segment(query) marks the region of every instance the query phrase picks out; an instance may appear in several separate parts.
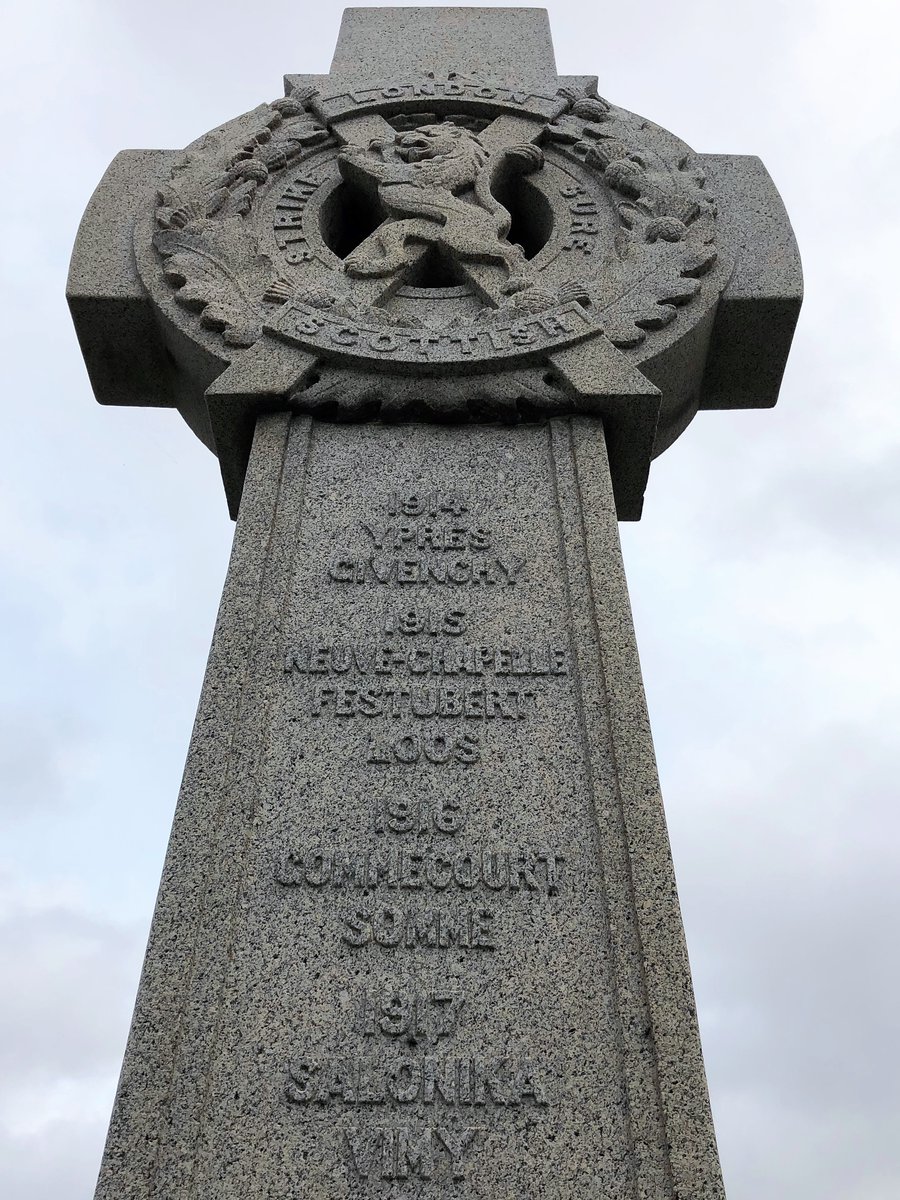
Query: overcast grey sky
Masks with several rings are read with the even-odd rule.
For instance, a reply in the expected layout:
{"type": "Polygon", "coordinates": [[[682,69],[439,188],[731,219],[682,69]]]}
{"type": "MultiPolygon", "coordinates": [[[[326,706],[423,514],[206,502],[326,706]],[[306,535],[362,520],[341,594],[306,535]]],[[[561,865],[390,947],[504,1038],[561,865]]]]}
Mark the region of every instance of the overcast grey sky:
{"type": "MultiPolygon", "coordinates": [[[[560,71],[599,74],[601,94],[666,126],[700,151],[760,154],[784,195],[803,253],[808,294],[778,409],[760,413],[703,413],[653,469],[643,521],[622,533],[691,957],[715,1118],[730,1200],[895,1200],[900,1194],[900,871],[897,744],[900,652],[900,405],[898,401],[900,102],[897,5],[886,1],[645,2],[641,5],[559,2],[549,6],[560,71]]],[[[337,3],[36,1],[4,13],[1,89],[5,162],[0,239],[5,456],[0,489],[0,1192],[6,1200],[79,1200],[92,1192],[232,532],[214,460],[173,412],[100,409],[93,401],[62,296],[68,257],[84,204],[119,148],[181,146],[223,120],[280,94],[282,72],[327,70],[343,6],[337,3]]]]}

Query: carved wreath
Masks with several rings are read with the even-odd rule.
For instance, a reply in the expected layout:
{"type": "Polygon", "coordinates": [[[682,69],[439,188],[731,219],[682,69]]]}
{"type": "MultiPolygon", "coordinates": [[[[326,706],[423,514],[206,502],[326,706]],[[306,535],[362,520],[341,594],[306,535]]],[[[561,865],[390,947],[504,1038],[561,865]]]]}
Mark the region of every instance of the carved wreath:
{"type": "Polygon", "coordinates": [[[704,174],[688,154],[673,164],[647,147],[647,139],[639,137],[646,123],[595,95],[587,96],[562,88],[558,94],[568,102],[566,111],[547,126],[547,135],[598,175],[606,186],[622,198],[616,206],[622,229],[615,239],[615,250],[622,261],[637,257],[645,247],[660,243],[678,244],[681,252],[661,273],[654,274],[650,290],[637,289],[615,302],[603,315],[605,333],[619,348],[631,348],[642,343],[648,331],[663,328],[676,318],[678,308],[688,303],[700,290],[699,280],[716,262],[715,233],[716,204],[706,191],[704,174]]]}
{"type": "Polygon", "coordinates": [[[312,89],[262,105],[249,115],[250,123],[237,148],[219,143],[215,134],[209,135],[175,164],[168,184],[159,191],[154,245],[164,259],[164,277],[177,289],[179,303],[201,311],[201,324],[222,332],[225,342],[236,347],[250,347],[261,335],[265,313],[263,301],[268,294],[277,303],[287,296],[269,258],[258,251],[258,241],[243,221],[251,210],[259,188],[269,177],[299,159],[308,147],[328,140],[331,135],[306,108],[314,93],[312,89]]]}

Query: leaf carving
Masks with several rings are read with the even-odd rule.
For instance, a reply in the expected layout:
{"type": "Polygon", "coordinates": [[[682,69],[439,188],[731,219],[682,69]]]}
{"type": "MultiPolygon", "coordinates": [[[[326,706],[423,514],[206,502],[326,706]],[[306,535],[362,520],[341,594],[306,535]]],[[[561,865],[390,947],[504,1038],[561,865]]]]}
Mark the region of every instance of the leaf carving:
{"type": "Polygon", "coordinates": [[[184,306],[202,311],[201,322],[206,327],[222,331],[225,342],[240,347],[252,345],[262,333],[263,310],[261,300],[274,275],[271,260],[258,253],[256,239],[249,234],[238,217],[231,217],[223,221],[197,220],[179,229],[174,228],[158,231],[154,237],[154,246],[165,259],[164,275],[177,289],[177,300],[184,306]]]}

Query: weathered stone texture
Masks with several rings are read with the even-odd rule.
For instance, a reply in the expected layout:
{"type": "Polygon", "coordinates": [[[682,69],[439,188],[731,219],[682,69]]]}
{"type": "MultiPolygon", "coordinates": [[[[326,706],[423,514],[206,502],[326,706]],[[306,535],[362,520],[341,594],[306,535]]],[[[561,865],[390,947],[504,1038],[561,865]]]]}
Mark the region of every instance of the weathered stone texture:
{"type": "Polygon", "coordinates": [[[719,1197],[720,1186],[683,939],[622,568],[601,425],[584,417],[520,429],[338,426],[275,415],[261,421],[181,798],[98,1196],[352,1196],[370,1192],[547,1197],[719,1197]]]}
{"type": "Polygon", "coordinates": [[[601,98],[593,76],[558,77],[543,9],[347,9],[331,75],[287,75],[285,95],[221,125],[182,152],[130,151],[116,157],[87,209],[73,257],[68,298],[98,400],[174,406],[218,457],[236,536],[99,1184],[98,1200],[335,1200],[373,1196],[507,1200],[721,1200],[722,1190],[684,943],[615,521],[639,518],[650,464],[702,409],[774,404],[800,303],[800,259],[778,194],[758,159],[698,155],[668,131],[601,98]]]}

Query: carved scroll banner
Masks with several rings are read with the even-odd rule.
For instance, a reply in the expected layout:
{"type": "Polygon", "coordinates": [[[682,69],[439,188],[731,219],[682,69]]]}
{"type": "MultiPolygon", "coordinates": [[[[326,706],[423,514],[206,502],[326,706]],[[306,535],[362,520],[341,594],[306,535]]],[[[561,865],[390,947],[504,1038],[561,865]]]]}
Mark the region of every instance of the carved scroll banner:
{"type": "Polygon", "coordinates": [[[592,77],[557,77],[543,10],[347,9],[331,76],[287,76],[287,95],[220,127],[181,152],[124,152],[90,201],[73,259],[68,296],[95,391],[101,402],[171,404],[218,455],[236,534],[97,1193],[98,1200],[412,1197],[499,1200],[720,1200],[722,1191],[688,966],[616,526],[639,516],[651,457],[677,438],[699,408],[774,404],[800,298],[799,263],[781,203],[758,159],[701,158],[668,132],[603,100],[592,77]]]}

